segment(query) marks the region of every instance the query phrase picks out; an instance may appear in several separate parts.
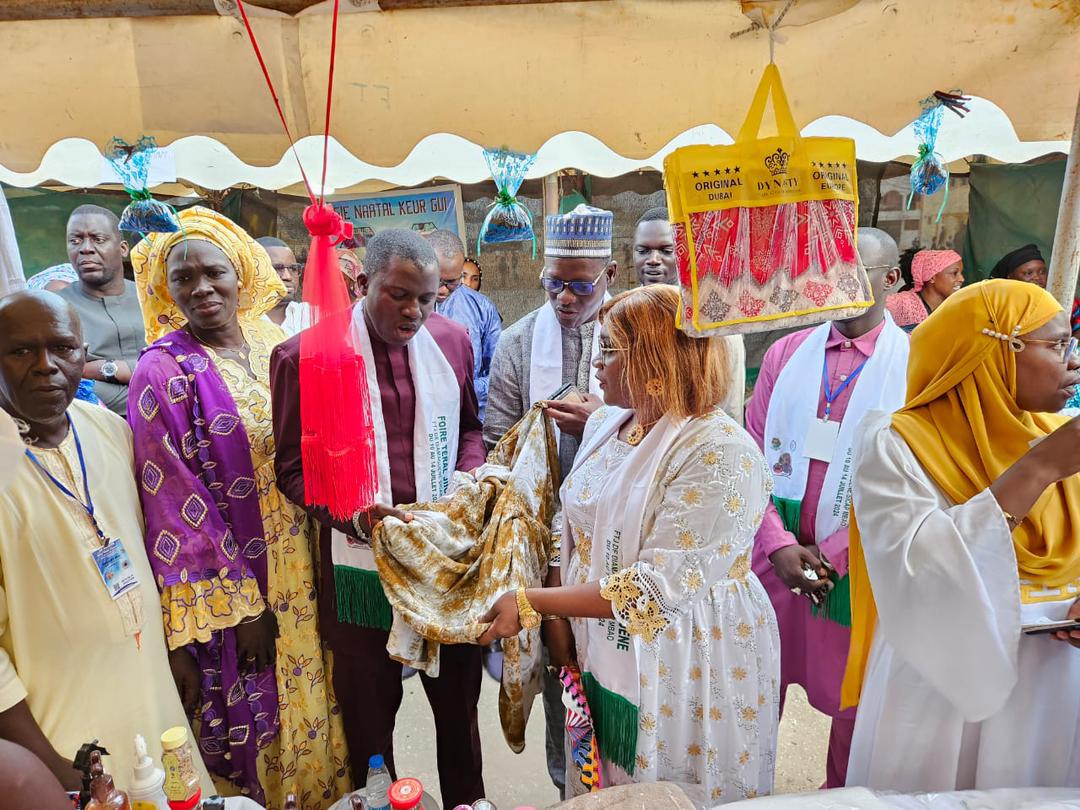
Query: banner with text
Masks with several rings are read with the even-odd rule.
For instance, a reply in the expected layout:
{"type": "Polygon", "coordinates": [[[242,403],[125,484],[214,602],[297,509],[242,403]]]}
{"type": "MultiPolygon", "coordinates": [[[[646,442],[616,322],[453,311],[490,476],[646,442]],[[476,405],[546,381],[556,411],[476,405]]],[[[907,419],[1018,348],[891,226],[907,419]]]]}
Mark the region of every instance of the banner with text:
{"type": "Polygon", "coordinates": [[[361,248],[366,245],[366,241],[380,231],[392,228],[410,229],[422,234],[436,230],[449,230],[464,240],[464,219],[460,186],[454,184],[416,189],[383,192],[330,199],[331,206],[347,221],[353,224],[355,237],[361,248]]]}

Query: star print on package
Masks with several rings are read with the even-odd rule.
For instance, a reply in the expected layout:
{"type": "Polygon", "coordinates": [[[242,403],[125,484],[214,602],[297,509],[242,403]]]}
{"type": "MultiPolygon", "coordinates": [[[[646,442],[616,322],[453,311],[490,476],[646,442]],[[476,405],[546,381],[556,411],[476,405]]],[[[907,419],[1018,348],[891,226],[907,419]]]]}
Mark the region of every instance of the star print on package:
{"type": "Polygon", "coordinates": [[[673,229],[683,303],[678,325],[690,336],[703,337],[789,328],[856,316],[874,303],[867,276],[855,249],[858,201],[854,141],[842,138],[802,137],[795,125],[776,65],[767,66],[736,142],[728,146],[690,146],[677,149],[664,160],[664,179],[673,229]],[[757,138],[770,93],[779,133],[776,137],[757,138]]]}

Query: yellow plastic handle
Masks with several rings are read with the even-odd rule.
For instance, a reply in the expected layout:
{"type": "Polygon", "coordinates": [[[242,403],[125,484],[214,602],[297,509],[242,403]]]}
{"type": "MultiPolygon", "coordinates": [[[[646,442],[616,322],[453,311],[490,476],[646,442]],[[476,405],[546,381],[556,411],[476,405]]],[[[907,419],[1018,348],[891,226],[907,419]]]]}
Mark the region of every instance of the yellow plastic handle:
{"type": "Polygon", "coordinates": [[[770,63],[766,68],[756,90],[752,103],[736,139],[736,143],[750,142],[757,139],[764,114],[766,104],[771,93],[779,136],[798,138],[800,133],[795,124],[776,64],[770,63]]]}

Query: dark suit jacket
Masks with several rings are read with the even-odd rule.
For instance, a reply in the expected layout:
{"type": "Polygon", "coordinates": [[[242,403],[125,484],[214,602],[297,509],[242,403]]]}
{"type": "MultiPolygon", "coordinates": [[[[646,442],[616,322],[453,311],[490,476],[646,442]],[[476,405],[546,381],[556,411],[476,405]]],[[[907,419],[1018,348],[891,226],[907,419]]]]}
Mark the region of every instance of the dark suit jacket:
{"type": "MultiPolygon", "coordinates": [[[[299,370],[300,338],[299,334],[276,347],[272,355],[270,371],[276,452],[275,465],[278,488],[289,500],[307,510],[320,524],[320,621],[322,634],[332,647],[348,643],[348,632],[352,625],[338,623],[330,547],[330,526],[355,537],[351,522],[334,520],[325,508],[316,508],[306,502],[301,451],[299,370]]],[[[412,456],[416,397],[405,348],[387,345],[369,330],[386,428],[393,504],[413,503],[416,493],[412,456]]],[[[425,325],[453,368],[460,387],[461,405],[457,470],[471,470],[485,462],[485,452],[473,380],[472,346],[467,330],[462,326],[433,312],[425,325]]]]}

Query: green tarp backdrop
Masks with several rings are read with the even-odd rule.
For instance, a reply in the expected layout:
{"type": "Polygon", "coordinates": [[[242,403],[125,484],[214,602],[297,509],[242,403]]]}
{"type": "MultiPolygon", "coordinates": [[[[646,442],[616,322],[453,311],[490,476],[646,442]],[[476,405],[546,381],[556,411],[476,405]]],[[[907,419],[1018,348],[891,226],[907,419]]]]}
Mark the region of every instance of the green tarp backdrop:
{"type": "MultiPolygon", "coordinates": [[[[3,189],[11,212],[25,275],[29,277],[48,267],[68,261],[65,242],[66,224],[71,211],[80,205],[91,204],[107,208],[119,216],[131,199],[125,192],[86,193],[75,191],[56,191],[38,188],[27,189],[15,188],[4,185],[3,189]]],[[[224,214],[246,226],[250,225],[241,210],[245,195],[242,190],[236,190],[226,195],[220,209],[224,214]]],[[[193,197],[180,200],[171,197],[168,201],[179,209],[206,202],[193,197]]],[[[138,236],[125,234],[131,245],[138,241],[138,236]]]]}
{"type": "Polygon", "coordinates": [[[1058,160],[1035,165],[971,165],[968,221],[964,251],[964,274],[969,282],[987,278],[995,265],[1003,255],[1026,244],[1036,243],[1049,263],[1064,177],[1066,161],[1058,160]]]}

